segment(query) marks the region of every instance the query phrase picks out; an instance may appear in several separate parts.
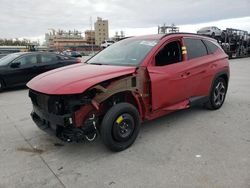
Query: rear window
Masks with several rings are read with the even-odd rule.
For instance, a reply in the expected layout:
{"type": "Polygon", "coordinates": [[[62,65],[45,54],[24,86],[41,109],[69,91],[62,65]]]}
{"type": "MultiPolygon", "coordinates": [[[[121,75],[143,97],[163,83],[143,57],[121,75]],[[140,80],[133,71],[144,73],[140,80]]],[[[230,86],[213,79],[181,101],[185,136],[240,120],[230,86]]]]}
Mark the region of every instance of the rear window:
{"type": "Polygon", "coordinates": [[[212,54],[216,52],[217,51],[219,47],[215,44],[212,42],[207,40],[203,40],[203,41],[207,47],[208,53],[208,54],[212,54]]]}
{"type": "Polygon", "coordinates": [[[204,43],[199,39],[197,39],[185,38],[184,40],[187,50],[187,52],[188,60],[200,57],[207,55],[207,49],[204,43]]]}
{"type": "Polygon", "coordinates": [[[42,63],[53,63],[57,61],[57,56],[53,54],[43,54],[42,53],[41,58],[42,63]]]}

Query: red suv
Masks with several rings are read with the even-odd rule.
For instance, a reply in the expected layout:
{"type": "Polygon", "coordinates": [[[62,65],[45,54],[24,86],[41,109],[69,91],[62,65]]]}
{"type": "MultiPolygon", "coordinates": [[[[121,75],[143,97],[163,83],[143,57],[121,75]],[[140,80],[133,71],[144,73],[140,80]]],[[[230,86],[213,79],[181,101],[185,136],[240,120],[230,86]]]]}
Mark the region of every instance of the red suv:
{"type": "Polygon", "coordinates": [[[229,68],[228,57],[214,39],[193,34],[181,33],[156,35],[127,38],[110,46],[93,57],[84,64],[80,64],[57,69],[37,76],[26,85],[30,88],[29,95],[33,104],[32,120],[43,130],[54,133],[59,138],[68,142],[73,141],[79,142],[84,140],[93,141],[97,134],[100,134],[105,145],[113,151],[120,151],[129,147],[135,140],[139,132],[141,122],[154,119],[177,110],[188,108],[198,103],[202,103],[208,108],[214,110],[218,109],[222,106],[226,96],[229,78],[229,68]]]}

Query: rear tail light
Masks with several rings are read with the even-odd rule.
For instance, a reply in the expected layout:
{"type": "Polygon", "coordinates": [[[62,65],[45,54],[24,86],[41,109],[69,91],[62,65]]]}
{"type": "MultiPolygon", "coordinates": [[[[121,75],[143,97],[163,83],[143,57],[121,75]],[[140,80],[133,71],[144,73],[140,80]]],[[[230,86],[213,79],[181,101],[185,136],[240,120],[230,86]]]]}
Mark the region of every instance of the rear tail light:
{"type": "Polygon", "coordinates": [[[79,58],[77,58],[76,61],[76,63],[82,63],[81,59],[79,58]]]}

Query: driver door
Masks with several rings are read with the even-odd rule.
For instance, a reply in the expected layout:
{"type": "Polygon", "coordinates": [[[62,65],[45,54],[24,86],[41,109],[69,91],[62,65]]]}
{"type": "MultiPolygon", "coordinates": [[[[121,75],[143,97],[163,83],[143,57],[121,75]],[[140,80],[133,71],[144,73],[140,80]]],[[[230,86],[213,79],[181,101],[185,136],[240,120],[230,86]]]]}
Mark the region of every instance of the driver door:
{"type": "Polygon", "coordinates": [[[183,43],[181,38],[176,38],[169,41],[162,47],[159,50],[155,55],[151,66],[148,66],[148,70],[151,82],[152,102],[152,110],[154,111],[160,109],[171,110],[175,110],[185,108],[188,103],[188,91],[187,93],[188,87],[188,75],[189,77],[188,67],[183,59],[182,50],[183,43]]]}
{"type": "Polygon", "coordinates": [[[37,55],[35,54],[30,54],[22,56],[21,57],[16,59],[12,62],[11,63],[8,68],[8,73],[5,75],[8,75],[8,83],[6,84],[11,85],[22,85],[28,82],[34,75],[34,70],[37,66],[37,55]],[[12,64],[14,65],[15,63],[15,66],[12,66],[12,64]]]}

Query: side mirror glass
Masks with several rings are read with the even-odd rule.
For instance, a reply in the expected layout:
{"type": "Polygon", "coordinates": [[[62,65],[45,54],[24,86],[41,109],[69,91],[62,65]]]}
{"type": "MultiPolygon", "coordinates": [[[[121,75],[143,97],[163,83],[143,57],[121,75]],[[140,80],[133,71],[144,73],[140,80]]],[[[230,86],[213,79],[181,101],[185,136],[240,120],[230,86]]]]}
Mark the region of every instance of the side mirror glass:
{"type": "Polygon", "coordinates": [[[20,67],[21,63],[19,62],[13,62],[15,63],[11,63],[10,67],[12,68],[16,68],[20,67]]]}

